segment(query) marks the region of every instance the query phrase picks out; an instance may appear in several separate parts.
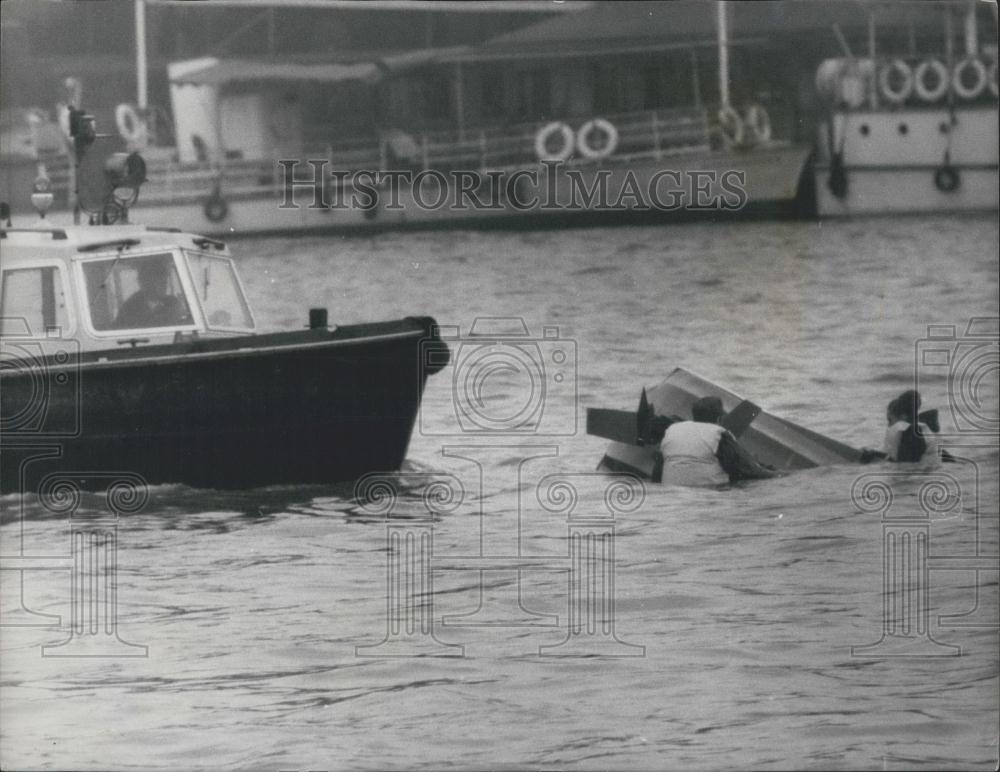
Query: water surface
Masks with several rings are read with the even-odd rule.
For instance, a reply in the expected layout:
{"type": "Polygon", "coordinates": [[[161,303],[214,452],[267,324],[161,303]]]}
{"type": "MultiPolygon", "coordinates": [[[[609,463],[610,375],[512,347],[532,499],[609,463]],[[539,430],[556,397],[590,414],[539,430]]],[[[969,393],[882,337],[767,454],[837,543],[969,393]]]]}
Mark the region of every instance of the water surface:
{"type": "MultiPolygon", "coordinates": [[[[434,532],[434,632],[441,646],[464,647],[464,657],[356,657],[356,648],[386,637],[386,523],[353,500],[351,485],[217,492],[160,485],[141,512],[122,519],[119,534],[119,632],[123,640],[150,647],[146,659],[42,658],[39,647],[66,638],[67,628],[0,628],[2,763],[9,769],[603,769],[996,768],[998,714],[997,571],[930,571],[930,635],[948,657],[855,657],[851,651],[882,636],[883,525],[878,511],[862,511],[850,496],[859,475],[880,475],[894,495],[892,512],[921,515],[921,494],[938,473],[884,466],[823,468],[725,491],[648,486],[639,505],[615,518],[614,613],[617,657],[538,656],[567,637],[567,515],[541,507],[536,487],[551,474],[572,480],[577,494],[575,515],[603,514],[608,479],[591,475],[605,444],[582,433],[585,406],[635,408],[640,388],[655,384],[675,366],[685,366],[795,421],[857,446],[880,443],[887,401],[913,383],[918,347],[930,324],[956,325],[956,346],[970,318],[998,316],[998,228],[994,219],[941,217],[819,223],[739,223],[518,233],[443,232],[344,238],[265,239],[234,244],[259,323],[269,331],[304,326],[308,306],[325,306],[339,323],[428,314],[466,334],[477,317],[521,317],[536,340],[554,326],[577,379],[548,384],[549,433],[496,439],[432,434],[452,422],[450,377],[432,377],[404,474],[391,479],[403,490],[395,512],[434,532]],[[463,482],[465,499],[424,526],[426,483],[450,475],[463,482]],[[480,620],[519,591],[525,626],[441,624],[486,605],[480,620]],[[475,570],[479,552],[536,560],[521,572],[475,570]]],[[[926,526],[933,556],[996,555],[998,482],[995,436],[962,448],[926,526]]],[[[67,554],[68,523],[29,499],[7,496],[0,535],[6,555],[22,544],[27,555],[67,554]]],[[[62,570],[26,573],[24,600],[33,611],[69,617],[68,574],[62,570]]],[[[924,370],[919,383],[927,405],[941,408],[945,431],[954,431],[947,372],[924,370]]],[[[996,409],[996,366],[980,387],[981,411],[996,409]]],[[[3,571],[5,613],[17,606],[17,572],[3,571]]],[[[516,402],[523,394],[494,388],[487,399],[516,402]]],[[[101,512],[104,497],[87,494],[81,511],[101,512]]]]}

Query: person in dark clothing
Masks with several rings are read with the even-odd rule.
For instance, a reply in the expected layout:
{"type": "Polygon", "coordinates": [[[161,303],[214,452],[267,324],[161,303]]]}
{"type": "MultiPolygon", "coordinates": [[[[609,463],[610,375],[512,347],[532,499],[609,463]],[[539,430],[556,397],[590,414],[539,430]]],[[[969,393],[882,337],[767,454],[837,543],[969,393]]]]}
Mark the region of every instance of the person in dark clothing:
{"type": "Polygon", "coordinates": [[[759,464],[731,433],[718,424],[725,414],[721,401],[714,396],[698,399],[692,406],[692,421],[675,421],[665,430],[660,446],[663,462],[662,482],[693,486],[714,486],[745,479],[763,479],[778,476],[778,473],[759,464]]]}
{"type": "Polygon", "coordinates": [[[942,456],[932,429],[919,412],[921,398],[917,390],[907,390],[890,402],[887,411],[888,428],[886,433],[884,451],[888,460],[900,462],[915,462],[925,460],[937,460],[942,456]]]}
{"type": "Polygon", "coordinates": [[[115,328],[147,328],[185,324],[192,320],[185,300],[168,291],[170,264],[161,260],[147,260],[139,264],[137,277],[140,288],[124,302],[118,312],[115,322],[115,328]]]}

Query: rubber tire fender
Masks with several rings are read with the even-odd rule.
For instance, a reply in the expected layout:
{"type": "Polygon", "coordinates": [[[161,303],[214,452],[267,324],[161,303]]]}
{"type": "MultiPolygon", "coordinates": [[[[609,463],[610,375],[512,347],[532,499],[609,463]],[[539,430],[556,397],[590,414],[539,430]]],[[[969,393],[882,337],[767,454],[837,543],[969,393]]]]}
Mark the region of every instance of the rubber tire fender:
{"type": "Polygon", "coordinates": [[[220,222],[226,218],[229,211],[228,204],[217,190],[204,202],[203,209],[204,216],[211,222],[220,222]]]}

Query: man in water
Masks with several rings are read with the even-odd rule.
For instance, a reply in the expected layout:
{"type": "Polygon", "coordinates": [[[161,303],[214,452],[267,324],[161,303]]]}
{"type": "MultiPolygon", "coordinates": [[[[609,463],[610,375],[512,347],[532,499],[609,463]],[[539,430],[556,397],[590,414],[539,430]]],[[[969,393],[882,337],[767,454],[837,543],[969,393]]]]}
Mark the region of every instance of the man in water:
{"type": "Polygon", "coordinates": [[[115,328],[146,328],[177,325],[191,322],[191,318],[184,300],[168,291],[171,264],[161,259],[146,259],[139,263],[137,274],[139,289],[124,302],[116,317],[115,328]]]}
{"type": "Polygon", "coordinates": [[[885,438],[884,451],[888,460],[902,462],[915,462],[923,460],[934,462],[941,458],[941,452],[933,433],[933,428],[923,421],[919,411],[921,400],[919,393],[914,390],[907,390],[890,402],[887,411],[888,426],[885,438]]]}
{"type": "Polygon", "coordinates": [[[675,421],[666,429],[659,447],[663,458],[662,482],[689,486],[712,487],[744,479],[764,479],[778,476],[777,472],[761,466],[730,432],[718,424],[725,414],[721,401],[715,397],[703,397],[692,405],[692,421],[675,421]]]}

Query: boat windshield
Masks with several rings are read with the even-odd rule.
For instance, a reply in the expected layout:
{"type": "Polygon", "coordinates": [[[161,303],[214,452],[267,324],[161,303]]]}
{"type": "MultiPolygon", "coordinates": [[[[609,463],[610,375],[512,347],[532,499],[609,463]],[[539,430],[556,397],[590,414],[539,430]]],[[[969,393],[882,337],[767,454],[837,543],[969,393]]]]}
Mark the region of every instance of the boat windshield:
{"type": "Polygon", "coordinates": [[[83,266],[92,325],[97,330],[146,329],[192,325],[193,320],[171,251],[132,257],[116,257],[87,261],[83,266]]]}
{"type": "Polygon", "coordinates": [[[208,327],[221,330],[248,330],[254,327],[253,319],[243,292],[230,259],[196,252],[185,252],[194,286],[208,327]]]}

